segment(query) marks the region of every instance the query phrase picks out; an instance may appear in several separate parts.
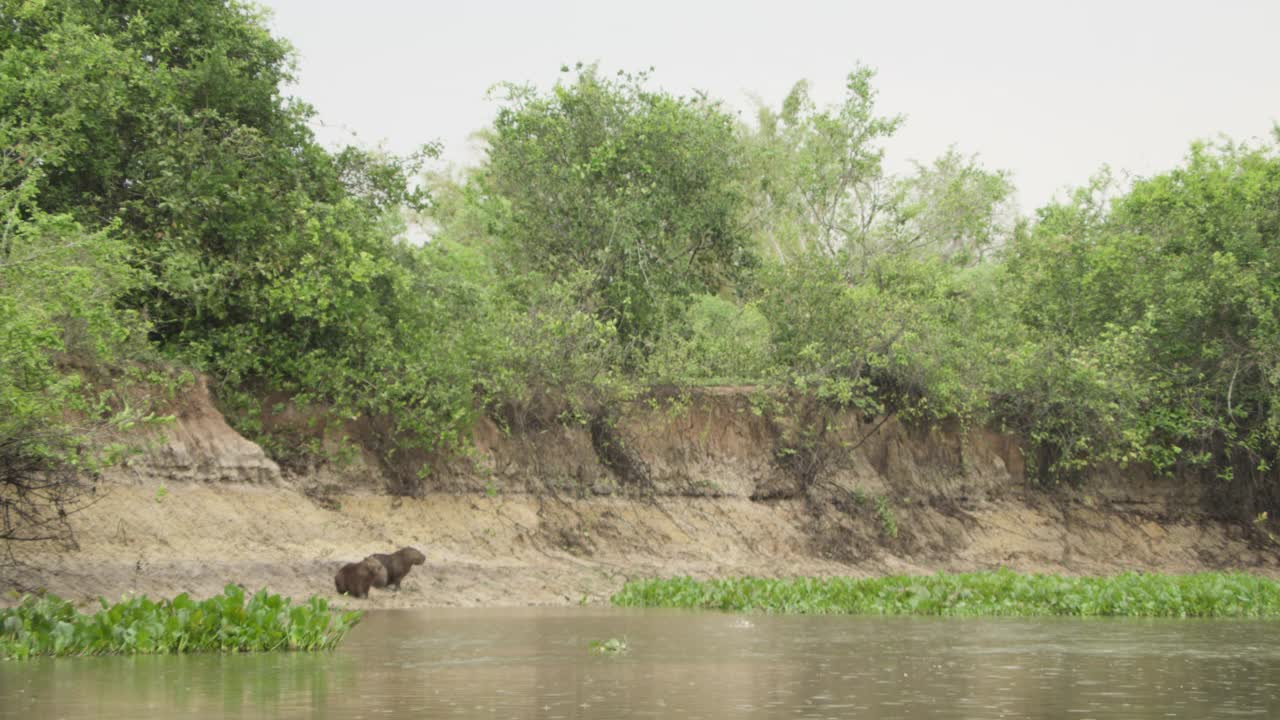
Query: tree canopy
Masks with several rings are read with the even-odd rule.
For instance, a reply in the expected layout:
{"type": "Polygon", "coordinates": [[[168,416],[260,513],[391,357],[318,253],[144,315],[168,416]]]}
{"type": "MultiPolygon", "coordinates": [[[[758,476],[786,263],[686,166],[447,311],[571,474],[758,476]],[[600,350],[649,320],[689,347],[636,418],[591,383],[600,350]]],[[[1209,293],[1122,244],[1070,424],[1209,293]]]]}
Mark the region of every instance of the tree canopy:
{"type": "Polygon", "coordinates": [[[717,103],[703,96],[677,97],[647,88],[645,73],[606,78],[593,66],[584,66],[571,82],[562,82],[546,94],[529,87],[505,85],[489,145],[485,179],[489,191],[502,198],[510,218],[501,232],[507,260],[516,271],[537,270],[562,275],[582,268],[592,273],[606,319],[616,322],[623,343],[651,340],[692,293],[713,292],[735,281],[754,263],[740,219],[746,199],[739,170],[740,152],[734,121],[717,103]]]}
{"type": "MultiPolygon", "coordinates": [[[[361,147],[324,148],[309,130],[313,109],[287,95],[295,58],[251,4],[210,0],[0,0],[0,443],[32,466],[76,466],[84,437],[67,412],[101,423],[120,417],[127,403],[102,393],[126,375],[164,384],[155,367],[189,367],[209,373],[233,421],[282,459],[311,451],[262,422],[268,403],[315,404],[343,423],[376,416],[380,453],[415,449],[435,458],[459,447],[477,414],[594,423],[647,384],[729,382],[777,387],[869,413],[895,412],[916,422],[989,423],[1019,433],[1036,477],[1067,480],[1100,462],[1134,463],[1274,491],[1280,440],[1280,203],[1280,142],[1195,144],[1181,166],[1121,188],[1102,174],[1069,197],[1021,218],[1013,202],[1013,177],[955,148],[898,176],[885,171],[885,144],[906,120],[878,109],[872,69],[855,66],[839,103],[819,108],[804,82],[748,124],[705,94],[672,95],[647,72],[610,74],[591,64],[569,68],[551,89],[501,83],[483,161],[461,173],[421,174],[440,148],[430,143],[405,158],[361,147]],[[423,245],[405,240],[406,217],[427,221],[432,237],[423,245]]],[[[431,474],[424,458],[406,486],[431,474]]]]}

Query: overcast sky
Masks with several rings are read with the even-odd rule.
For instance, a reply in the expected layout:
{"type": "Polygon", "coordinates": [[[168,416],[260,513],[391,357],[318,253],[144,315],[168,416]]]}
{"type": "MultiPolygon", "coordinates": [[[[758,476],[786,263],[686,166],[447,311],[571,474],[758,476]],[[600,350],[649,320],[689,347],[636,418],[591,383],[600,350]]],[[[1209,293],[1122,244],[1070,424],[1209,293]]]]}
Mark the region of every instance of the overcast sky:
{"type": "Polygon", "coordinates": [[[797,79],[806,78],[819,105],[841,97],[844,77],[859,61],[876,69],[880,111],[907,115],[907,122],[888,146],[890,171],[906,171],[912,160],[929,161],[954,143],[962,152],[978,154],[986,166],[1012,171],[1024,212],[1039,207],[1065,186],[1081,184],[1103,164],[1141,176],[1176,166],[1193,139],[1224,135],[1237,140],[1266,137],[1280,118],[1280,3],[1274,0],[1162,1],[803,2],[753,1],[548,2],[268,0],[274,31],[294,44],[299,54],[299,81],[293,92],[318,108],[324,142],[349,141],[404,152],[430,139],[443,141],[447,160],[465,163],[480,157],[469,135],[490,122],[496,107],[484,93],[499,81],[528,81],[547,88],[557,80],[561,64],[598,61],[603,71],[655,68],[654,82],[675,94],[702,89],[751,119],[754,96],[776,107],[797,79]]]}

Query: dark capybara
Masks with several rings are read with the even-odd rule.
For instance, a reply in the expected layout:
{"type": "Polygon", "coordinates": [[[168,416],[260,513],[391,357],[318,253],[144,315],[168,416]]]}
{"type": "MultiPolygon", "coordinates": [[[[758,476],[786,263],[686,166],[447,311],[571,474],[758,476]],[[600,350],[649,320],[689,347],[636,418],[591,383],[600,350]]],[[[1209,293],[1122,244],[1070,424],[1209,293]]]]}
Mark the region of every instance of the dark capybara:
{"type": "Polygon", "coordinates": [[[384,587],[388,579],[388,571],[383,564],[372,558],[366,558],[360,562],[347,564],[340,569],[335,577],[336,590],[340,594],[346,593],[358,598],[367,598],[370,587],[384,587]]]}
{"type": "Polygon", "coordinates": [[[391,554],[375,554],[365,559],[374,559],[382,564],[386,568],[387,576],[383,585],[374,585],[379,588],[386,586],[398,591],[402,579],[408,574],[413,565],[422,565],[425,561],[425,555],[417,549],[410,547],[405,547],[391,554]]]}

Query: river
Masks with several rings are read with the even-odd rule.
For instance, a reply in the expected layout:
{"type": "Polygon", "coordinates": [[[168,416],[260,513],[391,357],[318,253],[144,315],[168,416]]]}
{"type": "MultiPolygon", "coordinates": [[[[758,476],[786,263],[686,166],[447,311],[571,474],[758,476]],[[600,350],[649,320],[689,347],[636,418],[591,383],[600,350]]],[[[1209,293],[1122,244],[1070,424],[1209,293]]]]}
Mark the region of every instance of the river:
{"type": "Polygon", "coordinates": [[[968,619],[742,615],[587,608],[444,609],[370,612],[334,653],[40,659],[32,662],[0,662],[0,716],[26,719],[264,717],[375,718],[860,718],[890,719],[1067,718],[1280,718],[1280,623],[1255,621],[1072,619],[968,619]],[[623,652],[599,653],[591,644],[615,639],[626,643],[623,652]]]}

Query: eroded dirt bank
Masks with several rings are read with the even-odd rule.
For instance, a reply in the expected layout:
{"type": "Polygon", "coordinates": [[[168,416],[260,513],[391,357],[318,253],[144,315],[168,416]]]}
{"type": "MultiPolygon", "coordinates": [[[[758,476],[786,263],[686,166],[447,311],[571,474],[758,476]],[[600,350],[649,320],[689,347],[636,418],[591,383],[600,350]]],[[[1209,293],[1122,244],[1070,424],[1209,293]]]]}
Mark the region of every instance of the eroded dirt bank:
{"type": "Polygon", "coordinates": [[[23,547],[16,586],[47,589],[68,598],[217,593],[229,581],[301,597],[320,592],[344,604],[374,607],[553,604],[603,601],[628,578],[661,575],[860,575],[1009,568],[1094,575],[1131,570],[1178,572],[1236,568],[1280,577],[1277,553],[1237,522],[1214,519],[1196,485],[1120,471],[1098,474],[1076,489],[1049,492],[1026,485],[1016,443],[989,431],[913,431],[889,419],[760,411],[745,391],[705,391],[677,405],[639,403],[611,426],[514,425],[505,433],[486,420],[475,428],[475,454],[438,472],[410,497],[391,496],[395,465],[367,452],[351,466],[284,474],[259,448],[230,430],[199,387],[174,424],[160,432],[150,450],[107,479],[96,503],[75,516],[79,549],[23,547]],[[331,577],[342,563],[411,544],[427,552],[427,565],[413,569],[399,593],[375,590],[369,601],[336,598],[331,577]]]}

